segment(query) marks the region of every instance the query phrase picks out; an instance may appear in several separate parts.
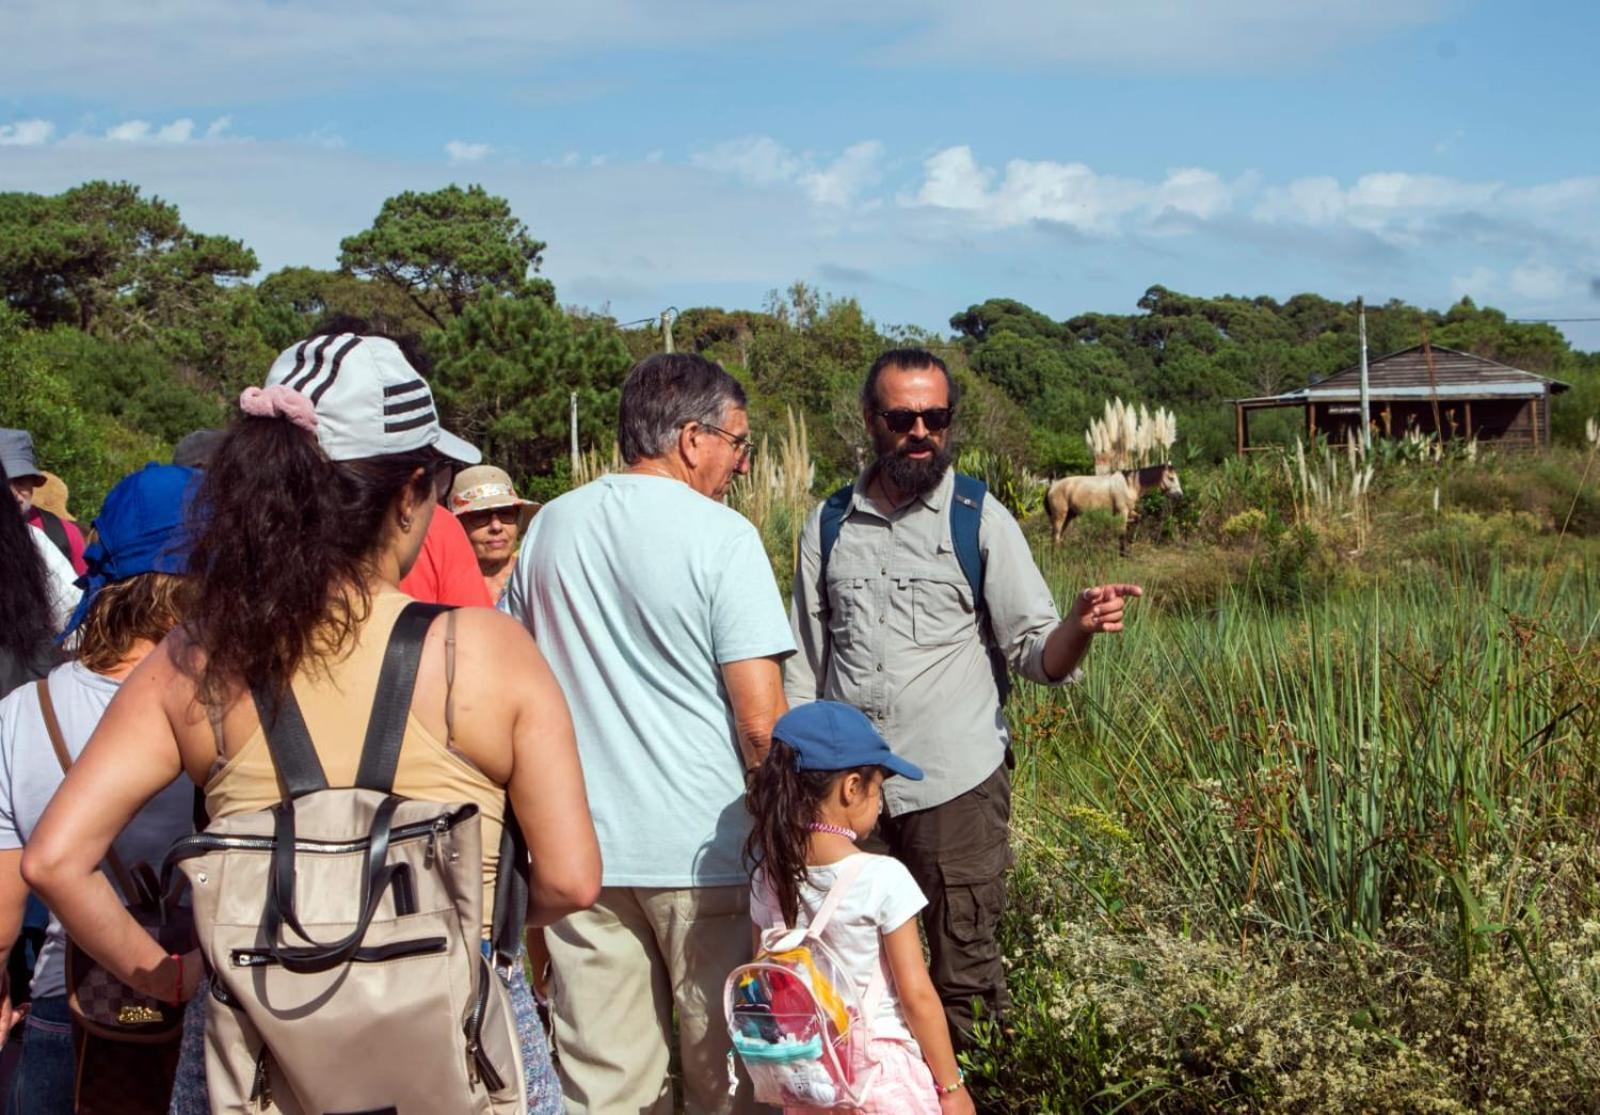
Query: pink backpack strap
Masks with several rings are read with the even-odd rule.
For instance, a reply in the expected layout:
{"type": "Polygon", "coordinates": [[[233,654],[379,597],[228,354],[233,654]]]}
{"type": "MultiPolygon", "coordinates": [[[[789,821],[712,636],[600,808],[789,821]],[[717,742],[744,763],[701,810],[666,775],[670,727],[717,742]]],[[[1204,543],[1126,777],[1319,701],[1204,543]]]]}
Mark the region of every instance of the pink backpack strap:
{"type": "Polygon", "coordinates": [[[839,870],[839,874],[807,928],[806,937],[819,938],[825,930],[836,910],[868,862],[869,856],[862,854],[855,854],[848,859],[839,870]]]}

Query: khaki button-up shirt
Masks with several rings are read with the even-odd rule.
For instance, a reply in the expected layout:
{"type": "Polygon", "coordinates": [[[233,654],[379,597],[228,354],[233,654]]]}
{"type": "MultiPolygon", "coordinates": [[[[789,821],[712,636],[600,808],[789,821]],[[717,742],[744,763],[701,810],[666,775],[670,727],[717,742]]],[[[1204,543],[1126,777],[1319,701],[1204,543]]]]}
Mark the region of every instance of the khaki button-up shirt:
{"type": "MultiPolygon", "coordinates": [[[[948,505],[953,498],[954,472],[948,472],[936,488],[887,516],[866,497],[872,469],[859,478],[822,581],[819,508],[808,517],[801,535],[790,618],[799,652],[785,663],[785,691],[791,706],[822,698],[852,704],[869,716],[896,752],[923,768],[925,780],[888,779],[884,790],[891,815],[939,805],[978,785],[1003,762],[1009,739],[972,592],[952,546],[948,505]]],[[[994,638],[1011,670],[1041,684],[1062,684],[1079,676],[1050,680],[1042,667],[1044,643],[1060,617],[1017,522],[992,494],[983,501],[978,540],[985,560],[984,597],[994,638]]]]}

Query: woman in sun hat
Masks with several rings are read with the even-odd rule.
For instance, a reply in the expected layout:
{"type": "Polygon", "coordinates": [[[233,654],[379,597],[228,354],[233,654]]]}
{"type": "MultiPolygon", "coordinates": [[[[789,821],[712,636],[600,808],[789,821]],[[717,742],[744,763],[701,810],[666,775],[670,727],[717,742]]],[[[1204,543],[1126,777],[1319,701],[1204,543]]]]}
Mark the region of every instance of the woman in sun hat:
{"type": "MultiPolygon", "coordinates": [[[[389,635],[410,602],[397,583],[415,561],[452,464],[477,464],[478,451],[440,428],[430,387],[394,339],[337,333],[297,344],[277,358],[263,388],[244,391],[237,418],[210,462],[196,498],[197,531],[189,567],[195,590],[183,624],[130,676],[29,842],[22,869],[81,947],[121,979],[152,997],[191,998],[200,986],[198,966],[168,955],[93,878],[110,840],[139,806],[182,770],[203,787],[212,820],[278,807],[285,796],[251,692],[293,693],[320,765],[334,786],[352,785],[389,635]]],[[[393,794],[420,800],[470,802],[481,820],[484,889],[490,889],[508,798],[531,859],[529,918],[537,926],[593,903],[600,885],[600,861],[566,702],[537,647],[521,625],[488,608],[461,608],[434,619],[424,640],[392,784],[393,794]]],[[[541,1115],[561,1111],[560,1091],[521,966],[512,965],[509,983],[522,1049],[528,1111],[541,1115]]],[[[204,1111],[202,1016],[218,1008],[207,993],[189,1011],[173,1111],[204,1111]]],[[[359,1039],[381,1049],[386,1027],[409,1022],[376,1008],[359,1039]]],[[[289,1084],[274,1075],[271,1089],[282,1094],[289,1084]]]]}
{"type": "Polygon", "coordinates": [[[491,598],[498,603],[514,566],[518,542],[540,504],[518,497],[508,473],[493,465],[480,465],[461,471],[456,477],[448,499],[448,507],[456,516],[468,535],[491,598]]]}

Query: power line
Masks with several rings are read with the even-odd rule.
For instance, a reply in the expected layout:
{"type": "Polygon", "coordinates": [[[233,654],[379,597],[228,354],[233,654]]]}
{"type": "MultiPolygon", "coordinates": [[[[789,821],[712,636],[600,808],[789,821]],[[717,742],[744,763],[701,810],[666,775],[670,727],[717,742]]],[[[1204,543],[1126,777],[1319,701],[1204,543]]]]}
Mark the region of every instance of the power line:
{"type": "Polygon", "coordinates": [[[1513,323],[1557,323],[1600,322],[1600,317],[1572,317],[1570,318],[1512,318],[1507,320],[1513,323]]]}

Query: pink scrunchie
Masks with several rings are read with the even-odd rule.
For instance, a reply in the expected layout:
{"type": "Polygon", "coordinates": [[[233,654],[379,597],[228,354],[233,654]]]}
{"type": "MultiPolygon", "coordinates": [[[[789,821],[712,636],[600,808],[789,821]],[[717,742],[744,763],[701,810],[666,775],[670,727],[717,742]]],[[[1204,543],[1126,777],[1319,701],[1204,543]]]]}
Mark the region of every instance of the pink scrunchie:
{"type": "Polygon", "coordinates": [[[245,415],[261,417],[282,417],[308,432],[315,432],[317,427],[317,416],[311,399],[286,385],[278,384],[266,388],[248,387],[241,394],[238,405],[245,415]]]}

